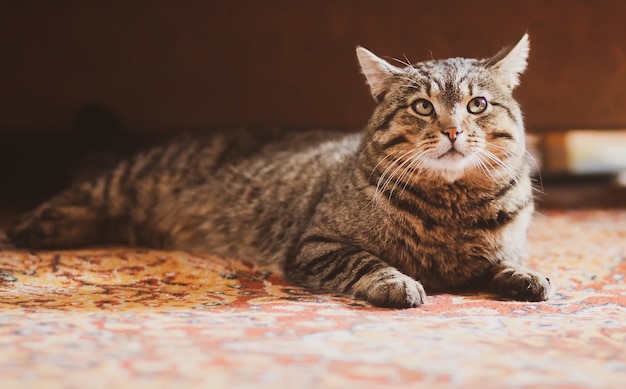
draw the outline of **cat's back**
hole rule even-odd
[[[325,193],[346,175],[356,159],[360,145],[360,135],[326,130],[311,130],[298,132],[238,129],[201,135],[189,135],[173,141],[137,157],[135,165],[147,164],[141,159],[156,158],[151,173],[136,182],[137,190],[143,200],[131,211],[135,220],[155,231],[154,235],[167,234],[169,243],[165,246],[215,252],[252,260],[263,257],[274,263],[301,233],[317,204]]]
[[[351,154],[356,152],[361,135],[337,131],[318,129],[299,131],[292,131],[275,128],[259,128],[253,129],[237,128],[218,130],[207,133],[196,133],[188,134],[164,144],[160,148],[152,149],[147,153],[163,159],[159,165],[163,167],[189,169],[195,167],[203,169],[205,173],[209,174],[240,167],[246,168],[258,163],[267,165],[289,161],[293,163],[307,156],[322,155],[335,156]]]

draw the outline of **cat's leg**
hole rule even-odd
[[[424,302],[426,295],[423,287],[419,282],[396,269],[380,259],[358,248],[340,243],[329,241],[323,237],[309,237],[302,242],[295,256],[285,265],[285,276],[294,283],[316,290],[347,294],[363,299],[376,306],[394,308],[410,308],[419,306]]]
[[[543,301],[549,299],[554,293],[555,289],[553,284],[549,278],[538,272],[516,263],[510,262],[501,262],[493,267],[489,275],[490,279],[489,281],[488,291],[501,296],[521,301]]]
[[[102,202],[102,195],[95,190],[96,182],[87,182],[67,189],[33,210],[23,215],[10,226],[7,232],[9,238],[17,247],[41,249],[57,249],[106,243],[106,233],[108,221],[105,208]]]

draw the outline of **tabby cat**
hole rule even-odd
[[[289,281],[312,290],[353,295],[376,306],[404,308],[419,306],[433,292],[483,291],[518,300],[539,301],[548,299],[554,290],[549,278],[520,264],[526,245],[526,231],[534,210],[522,115],[512,93],[526,67],[529,44],[526,34],[518,43],[485,60],[455,58],[395,66],[359,46],[356,54],[377,106],[365,130],[355,135],[318,131],[268,134],[241,130],[179,139],[139,154],[95,179],[73,186],[17,220],[8,233],[17,246],[38,249],[56,249],[99,244],[123,244],[207,252],[280,268]]]

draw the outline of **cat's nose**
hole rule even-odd
[[[448,138],[453,142],[456,140],[458,135],[462,133],[462,130],[459,129],[455,127],[450,127],[452,128],[447,128],[441,131],[442,134],[447,135]]]

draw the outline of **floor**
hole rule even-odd
[[[542,211],[536,218],[530,234],[531,250],[530,265],[548,274],[559,288],[555,299],[540,304],[498,300],[489,296],[447,295],[430,296],[424,306],[409,310],[378,309],[344,297],[312,294],[290,285],[277,276],[244,263],[182,252],[165,252],[122,248],[56,252],[0,251],[0,387],[5,388],[321,388],[404,388],[415,385],[430,388],[622,388],[626,380],[626,210]]]

